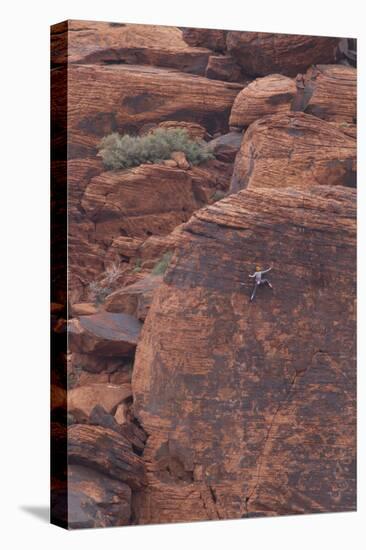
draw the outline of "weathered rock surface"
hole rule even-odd
[[[69,100],[68,121],[69,158],[95,155],[97,145],[102,137],[114,131],[125,132],[135,132],[146,123],[168,120],[179,120],[202,124],[211,134],[217,131],[224,131],[227,127],[228,115],[235,97],[241,88],[241,84],[216,81],[198,76],[186,74],[170,69],[133,65],[87,65],[71,64],[68,71],[68,96]],[[63,87],[64,78],[55,79],[55,96],[58,92],[57,86]]]
[[[98,310],[94,303],[89,303],[85,302],[83,303],[76,303],[71,305],[71,315],[75,317],[77,316],[84,315],[89,315],[94,314],[98,312]]]
[[[68,391],[68,410],[71,412],[78,409],[88,416],[97,404],[103,407],[107,413],[112,413],[116,408],[118,404],[132,395],[131,389],[131,385],[127,383],[126,384],[118,385],[106,383],[93,383],[95,384],[83,385],[75,388]]]
[[[228,170],[215,161],[191,169],[189,171],[157,164],[151,165],[141,165],[132,169],[111,171],[105,172],[92,179],[85,191],[81,204],[87,218],[93,221],[95,239],[107,243],[119,235],[136,238],[144,238],[153,234],[166,234],[179,224],[188,220],[192,212],[207,203],[206,195],[208,191],[212,193],[216,188],[227,188]]]
[[[69,528],[74,529],[106,527],[128,525],[131,517],[131,489],[127,484],[111,478],[95,470],[78,465],[70,465],[68,469],[68,506]]]
[[[196,47],[198,46],[208,48],[214,51],[224,51],[226,48],[226,37],[227,31],[223,30],[215,29],[189,28],[183,28],[183,38],[188,45]]]
[[[236,61],[231,55],[218,55],[214,56],[210,56],[208,62],[205,73],[206,78],[226,81],[231,82],[244,82],[245,78],[242,72],[240,65]]]
[[[230,31],[227,35],[227,49],[240,65],[246,73],[255,76],[263,76],[275,73],[279,73],[294,77],[300,72],[305,72],[310,65],[318,63],[331,63],[335,61],[336,50],[339,39],[330,37],[322,37],[282,34]]]
[[[231,191],[235,192],[246,187],[284,187],[297,186],[305,187],[312,184],[341,185],[352,187],[356,187],[356,140],[346,135],[334,125],[328,123],[316,117],[302,113],[289,113],[265,117],[254,122],[246,132],[239,152],[236,158],[234,171],[231,184]]]
[[[53,64],[60,64],[66,61],[65,48],[57,48],[57,44],[64,45],[66,36],[68,45],[67,59],[69,63],[89,63],[93,64],[102,63],[119,63],[151,65],[176,68],[183,72],[203,74],[211,51],[206,48],[189,47],[182,36],[182,31],[176,27],[134,24],[116,24],[103,22],[70,20],[62,32],[51,34],[53,51],[60,52],[53,56]]]
[[[155,292],[162,282],[162,276],[154,275],[149,275],[135,283],[114,292],[107,297],[104,307],[105,307],[106,311],[115,312],[123,312],[134,316],[141,320],[145,319]]]
[[[69,321],[69,344],[70,350],[84,354],[92,353],[96,355],[106,356],[129,355],[135,350],[141,328],[141,323],[135,318],[129,315],[105,312],[101,312],[96,314],[76,318]]]
[[[175,257],[155,298],[144,326],[136,357],[133,374],[134,411],[149,435],[144,454],[148,482],[138,501],[139,523],[152,523],[353,510],[355,506],[355,389],[355,280],[356,190],[343,187],[317,186],[309,188],[276,189],[254,188],[240,192],[195,213],[182,232]],[[260,288],[254,302],[250,303],[251,282],[248,276],[256,264],[266,267],[272,263],[271,281],[274,289]]]
[[[357,114],[357,71],[354,67],[339,65],[317,65],[310,68],[305,75],[298,76],[297,81],[297,85],[299,90],[296,108],[317,116],[325,120],[329,121],[352,124],[356,122]]]
[[[205,128],[201,125],[197,123],[192,122],[178,121],[172,120],[174,121],[164,121],[157,125],[159,128],[168,129],[182,129],[186,130],[189,135],[192,139],[205,139],[207,136],[207,132]]]
[[[224,134],[210,141],[210,147],[213,152],[218,160],[225,162],[234,162],[236,155],[240,148],[243,137],[243,134],[240,132],[235,132],[234,131]]]
[[[281,75],[275,74],[254,80],[239,93],[234,102],[230,116],[229,125],[242,128],[248,126],[257,119],[267,115],[290,111],[297,93],[297,89],[295,81],[288,77]]]
[[[68,456],[69,464],[77,464],[89,467],[121,482],[124,482],[133,489],[140,489],[145,483],[145,477],[144,464],[141,458],[135,454],[130,443],[126,437],[113,430],[96,426],[73,424],[68,429]]]

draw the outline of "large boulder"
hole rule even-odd
[[[146,123],[158,123],[165,120],[180,120],[202,124],[210,133],[226,130],[228,115],[235,97],[241,88],[240,84],[213,80],[198,76],[186,74],[172,69],[152,67],[141,65],[90,65],[70,64],[68,70],[68,149],[70,158],[94,155],[98,144],[102,137],[114,131],[135,133]],[[61,69],[55,69],[54,80],[55,97],[64,84],[64,76]]]
[[[147,276],[133,284],[125,287],[110,294],[106,300],[104,307],[105,307],[106,311],[115,312],[121,312],[133,315],[139,319],[144,320],[150,307],[154,294],[159,287],[162,281],[162,275],[151,275]]]
[[[230,116],[229,125],[242,128],[246,127],[257,119],[270,114],[293,111],[303,111],[327,121],[346,125],[356,123],[357,70],[352,67],[339,65],[317,65],[309,68],[306,74],[298,74],[296,80],[282,75],[271,75],[257,79],[244,88],[235,99]]]
[[[95,384],[83,385],[68,390],[68,410],[72,412],[74,410],[80,410],[88,417],[96,405],[99,405],[103,407],[108,414],[114,412],[118,404],[132,396],[131,385],[128,383],[118,385],[106,383],[93,383]]]
[[[77,352],[83,354],[89,353],[104,356],[112,356],[129,355],[133,353],[136,347],[141,328],[141,323],[134,317],[130,315],[104,312],[79,317],[71,320],[68,327],[69,333],[69,347],[72,352]]]
[[[153,234],[166,234],[179,224],[188,220],[192,212],[207,203],[206,192],[211,193],[218,188],[227,188],[228,183],[227,170],[223,171],[218,163],[212,163],[205,166],[194,167],[190,170],[186,170],[158,164],[150,165],[145,164],[132,169],[107,171],[92,179],[86,189],[81,202],[86,218],[93,221],[94,227],[94,238],[105,243],[111,242],[113,238],[122,235],[135,238],[144,238]]]
[[[353,67],[341,65],[317,65],[308,69],[306,75],[299,75],[297,79],[298,93],[298,97],[296,103],[297,110],[302,110],[325,120],[334,122],[355,124],[357,117],[357,70]]]
[[[229,122],[230,126],[242,128],[246,127],[259,118],[271,114],[286,112],[290,111],[297,93],[297,89],[295,81],[288,77],[279,74],[275,74],[254,80],[239,93],[234,102],[231,112]]]
[[[314,116],[302,113],[286,113],[264,117],[251,124],[246,132],[239,152],[236,158],[234,171],[231,183],[231,191],[235,192],[246,187],[280,187],[301,186],[305,187],[313,183],[331,185],[342,185],[352,187],[356,187],[356,140],[344,133],[341,129]]]
[[[60,32],[51,33],[54,65],[66,62],[64,45],[66,39],[68,44],[67,57],[68,63],[88,63],[92,64],[103,63],[119,63],[151,65],[176,68],[184,72],[203,74],[211,51],[206,48],[197,48],[189,47],[183,38],[182,31],[176,27],[132,24],[119,24],[103,22],[70,20],[66,23]]]
[[[195,213],[181,233],[175,257],[155,298],[143,328],[133,371],[134,412],[149,435],[144,452],[148,485],[140,494],[138,523],[155,523],[356,510],[356,414],[355,323],[356,191],[347,187],[317,186],[316,187],[283,189],[254,188],[242,191]],[[249,300],[252,288],[250,275],[256,265],[274,267],[269,276],[274,288],[260,288],[254,301]]]
[[[310,65],[318,63],[331,63],[335,61],[336,51],[339,39],[330,37],[310,36],[283,34],[275,33],[230,31],[227,35],[227,49],[240,65],[246,73],[255,76],[263,76],[275,73],[284,74],[290,76],[295,76],[300,72],[304,72]]]

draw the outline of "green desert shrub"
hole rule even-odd
[[[164,129],[160,128],[151,133],[143,136],[121,135],[117,133],[113,133],[103,138],[100,143],[99,148],[99,155],[101,156],[106,167],[110,169],[118,169],[134,167],[144,163],[157,163],[170,158],[172,152],[178,151],[184,152],[187,159],[191,164],[198,164],[215,157],[203,140],[192,140],[186,129]]]
[[[157,262],[152,270],[152,274],[155,275],[159,275],[163,274],[166,270],[168,266],[172,256],[172,252],[166,252],[161,259]]]

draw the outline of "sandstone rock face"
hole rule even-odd
[[[68,470],[68,511],[70,520],[68,528],[72,529],[106,527],[127,525],[130,523],[131,511],[131,488],[126,484],[118,481],[102,474],[95,470],[78,465],[71,465]]]
[[[88,417],[96,405],[100,405],[109,413],[116,409],[117,405],[132,395],[130,383],[117,385],[111,384],[98,384],[83,385],[74,389],[69,390],[68,395],[68,410],[72,412],[73,410],[78,409],[82,411]]]
[[[298,76],[297,83],[300,92],[299,96],[298,105],[299,109],[323,119],[329,121],[352,124],[356,122],[357,115],[356,111],[357,103],[357,72],[355,68],[341,65],[318,65],[310,68],[304,76]]]
[[[307,188],[276,189],[254,188],[242,191],[196,213],[182,231],[174,259],[154,300],[144,326],[136,357],[133,374],[134,411],[149,435],[144,454],[148,482],[139,499],[139,523],[147,523],[353,510],[356,506],[355,495],[355,279],[352,267],[355,263],[355,190],[344,187],[317,186]],[[250,303],[251,281],[248,277],[256,263],[265,268],[272,263],[271,281],[274,289],[259,288],[255,302]]]
[[[189,136],[193,139],[205,139],[207,136],[207,132],[205,128],[201,125],[197,123],[192,122],[178,121],[163,121],[158,126],[159,128],[168,129],[182,129],[186,130]]]
[[[67,59],[69,63],[120,63],[150,65],[177,68],[181,71],[199,74],[203,74],[211,51],[206,48],[190,48],[183,39],[181,30],[175,27],[148,25],[118,24],[90,21],[69,21],[67,27],[63,33],[54,34],[52,37],[54,50],[58,43],[64,43],[66,34],[68,42],[68,54]],[[58,64],[65,62],[65,50],[60,49],[59,55],[54,56],[53,63]]]
[[[155,292],[162,282],[162,276],[150,275],[133,284],[116,291],[109,295],[105,303],[105,310],[112,312],[123,312],[134,316],[141,320],[145,319]]]
[[[214,154],[217,159],[226,162],[234,162],[236,155],[240,148],[243,137],[241,132],[232,131],[226,134],[224,134],[210,141],[210,147]]]
[[[356,187],[356,141],[334,126],[311,115],[300,113],[289,113],[265,117],[258,120],[250,126],[245,134],[240,150],[236,158],[234,171],[231,183],[231,191],[235,192],[246,187],[281,187],[300,186],[305,187],[314,183],[329,185],[342,185],[352,187]]]
[[[202,124],[210,133],[227,128],[227,118],[235,97],[241,88],[240,84],[217,81],[168,69],[134,65],[76,65],[69,65],[68,76],[68,92],[70,108],[68,112],[68,128],[69,154],[71,158],[83,156],[95,156],[96,147],[102,137],[114,131],[125,132],[137,131],[143,124],[173,119]],[[62,77],[58,85],[64,85]],[[57,80],[55,84],[57,94]]]
[[[82,316],[69,322],[69,344],[71,351],[79,352],[84,354],[89,353],[105,356],[128,355],[135,349],[141,328],[139,321],[130,315],[102,312],[95,314],[86,316]]]
[[[265,77],[256,79],[247,86],[239,93],[234,102],[229,121],[229,125],[242,128],[248,126],[257,119],[267,115],[290,111],[296,95],[297,89],[295,81],[288,77],[281,75],[270,75]]]
[[[228,55],[223,56],[219,55],[217,56],[210,56],[208,62],[205,73],[205,77],[213,79],[220,80],[231,82],[239,82],[244,81],[244,77],[240,66],[232,56]]]
[[[132,446],[126,437],[113,430],[95,426],[74,424],[68,428],[68,454],[69,464],[77,464],[92,468],[100,472],[106,476],[116,479],[125,483],[132,489],[141,489],[145,483],[144,464],[140,457],[134,453]]]
[[[189,28],[183,28],[183,38],[187,44],[197,47],[198,46],[202,46],[210,49],[214,51],[224,51],[226,48],[226,36],[227,32],[223,30],[215,29]]]
[[[71,315],[75,317],[81,315],[89,315],[97,313],[97,307],[92,303],[75,303],[77,304],[72,304],[71,309]]]
[[[246,73],[255,76],[263,76],[275,73],[284,74],[290,76],[295,76],[300,72],[305,71],[310,65],[318,63],[331,63],[335,61],[336,48],[339,41],[337,38],[279,34],[231,31],[227,35],[227,49],[241,66]]]

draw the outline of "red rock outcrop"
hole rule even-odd
[[[355,190],[343,187],[317,186],[309,188],[276,189],[254,188],[242,191],[195,213],[182,232],[173,261],[155,298],[143,328],[133,371],[134,411],[149,435],[144,454],[148,483],[138,498],[138,523],[152,523],[353,510],[355,506],[355,397],[355,277],[356,199]],[[252,286],[248,276],[256,264],[266,267],[272,264],[271,281],[274,289],[260,288],[254,302],[249,302]]]
[[[240,65],[236,61],[231,55],[218,55],[214,56],[210,56],[208,62],[205,73],[205,76],[208,78],[226,81],[231,82],[244,82],[248,79],[243,74]]]
[[[152,301],[154,294],[159,287],[162,281],[162,276],[156,275],[149,275],[131,285],[125,287],[112,293],[108,296],[104,305],[106,311],[115,312],[122,312],[132,315],[141,320],[145,320],[148,311]]]
[[[356,140],[348,136],[335,126],[313,116],[302,113],[288,113],[270,116],[260,119],[250,125],[244,136],[240,150],[237,155],[231,185],[231,191],[235,192],[242,188],[263,186],[272,188],[297,186],[306,187],[312,184],[341,185],[356,187]]]
[[[139,321],[130,315],[102,312],[91,315],[81,316],[69,321],[69,342],[70,350],[85,354],[90,353],[103,356],[118,356],[129,355],[135,350],[141,327]]]
[[[243,89],[238,95],[235,100],[230,114],[229,125],[241,128],[246,127],[259,118],[268,115],[290,111],[297,93],[297,89],[295,81],[288,77],[281,75],[274,74],[265,77],[256,79]]]
[[[135,453],[129,440],[124,436],[114,430],[99,426],[73,424],[68,429],[68,452],[69,464],[77,464],[86,466],[94,469],[109,477],[114,478],[127,484],[133,489],[140,489],[145,483],[145,477],[144,464],[141,458]]]
[[[357,72],[355,68],[349,66],[339,65],[317,65],[310,68],[305,75],[299,75],[297,79],[297,85],[299,90],[297,104],[297,110],[302,110],[308,113],[328,121],[352,124],[356,122],[357,114]]]
[[[188,28],[183,28],[183,38],[188,45],[197,47],[198,46],[208,48],[214,51],[224,51],[226,48],[226,37],[227,31],[216,29]]]
[[[135,132],[146,123],[168,120],[179,120],[201,124],[211,133],[227,129],[228,115],[235,97],[242,87],[240,84],[213,80],[198,76],[186,74],[170,69],[133,65],[88,65],[70,64],[68,72],[68,96],[69,100],[68,121],[69,158],[95,155],[97,145],[102,137],[114,131],[124,132]],[[55,69],[55,96],[64,83],[64,77],[57,79],[57,72],[62,69]]]
[[[275,73],[284,74],[290,76],[295,76],[300,72],[305,72],[310,65],[318,63],[331,63],[335,61],[336,50],[339,40],[338,38],[266,33],[230,31],[227,35],[227,48],[230,53],[237,61],[246,73],[255,76],[263,76]]]
[[[129,525],[131,517],[131,489],[127,484],[102,474],[94,469],[79,465],[71,465],[68,469],[68,509],[69,523],[68,528],[73,529],[94,528]]]
[[[90,63],[94,64],[103,63],[120,63],[150,65],[176,68],[183,72],[203,74],[211,51],[206,48],[189,47],[183,38],[182,31],[176,27],[134,24],[118,24],[102,22],[69,20],[60,32],[51,34],[52,46],[54,52],[53,63],[57,65],[66,62],[65,48],[61,48],[67,38],[68,45],[67,58],[68,63]]]
[[[310,68],[305,75],[299,74],[295,80],[282,75],[271,75],[257,79],[244,88],[235,99],[230,116],[229,125],[244,128],[261,117],[282,112],[297,111],[303,111],[327,121],[348,125],[356,123],[357,72],[353,67],[338,65],[318,65]]]

